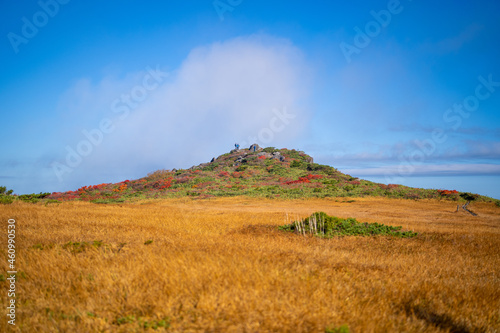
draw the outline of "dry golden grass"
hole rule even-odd
[[[454,213],[455,205],[449,202],[395,200],[375,198],[358,199],[351,203],[322,199],[285,201],[242,198],[221,198],[210,200],[177,199],[117,205],[100,205],[78,202],[71,202],[48,206],[17,203],[0,207],[0,216],[5,234],[1,239],[3,267],[7,267],[6,223],[9,218],[16,218],[17,270],[22,272],[17,281],[17,315],[15,328],[8,327],[6,315],[0,322],[0,331],[39,332],[135,332],[144,330],[144,322],[159,323],[165,319],[171,321],[168,329],[160,327],[156,331],[185,332],[325,332],[325,328],[347,324],[352,332],[498,332],[500,328],[500,209],[492,204],[472,204],[479,217],[472,217],[464,212]],[[361,221],[398,225],[421,233],[416,238],[408,239],[381,237],[347,237],[328,240],[279,232],[276,227],[287,222],[285,217],[304,217],[318,210],[341,217],[354,217]],[[89,246],[79,253],[64,245],[70,242],[102,241],[106,246],[97,247]],[[6,314],[8,284],[4,280],[0,284],[2,308]]]

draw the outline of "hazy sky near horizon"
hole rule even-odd
[[[472,2],[408,0],[394,1],[268,1],[252,0],[107,2],[66,0],[43,0],[22,2],[0,1],[0,109],[3,137],[0,143],[0,184],[20,193],[66,191],[86,185],[140,178],[157,169],[187,168],[229,151],[235,143],[299,149],[314,157],[317,163],[328,164],[354,176],[386,183],[399,183],[417,187],[456,189],[500,198],[500,1],[488,0]]]

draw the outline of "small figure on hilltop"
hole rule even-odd
[[[236,150],[239,150],[240,145],[237,143],[235,143],[235,146]]]

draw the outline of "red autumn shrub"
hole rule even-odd
[[[157,189],[161,189],[159,190],[165,189],[171,187],[173,179],[173,177],[170,177],[166,179],[160,179],[156,181],[150,183],[145,186],[147,187]]]
[[[121,184],[119,187],[112,190],[114,192],[122,192],[127,189],[127,184]]]
[[[303,177],[299,177],[299,179],[297,180],[291,181],[287,181],[286,183],[287,185],[299,183],[310,183],[310,180],[313,179],[320,179],[324,176],[320,175],[314,175],[310,174],[308,175]]]
[[[442,196],[447,197],[451,197],[455,196],[459,194],[459,192],[455,190],[438,190],[438,193]]]

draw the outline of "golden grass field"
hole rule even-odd
[[[277,200],[244,198],[172,199],[116,205],[100,205],[82,202],[68,202],[48,206],[18,202],[0,206],[0,213],[4,234],[1,239],[3,278],[0,284],[2,308],[7,312],[7,219],[16,218],[17,317],[15,327],[8,325],[5,313],[0,321],[0,331],[41,332],[201,332],[331,332],[345,324],[352,332],[500,332],[500,208],[491,203],[473,203],[470,207],[480,215],[476,218],[464,212],[455,213],[456,203],[448,201],[418,201],[362,197],[350,203],[343,199]],[[305,217],[316,211],[324,211],[330,215],[355,218],[362,222],[378,222],[420,232],[416,238],[406,239],[383,237],[351,237],[324,239],[281,232],[276,227],[287,222],[286,218]],[[102,241],[102,246],[66,245],[70,242],[89,242]]]

